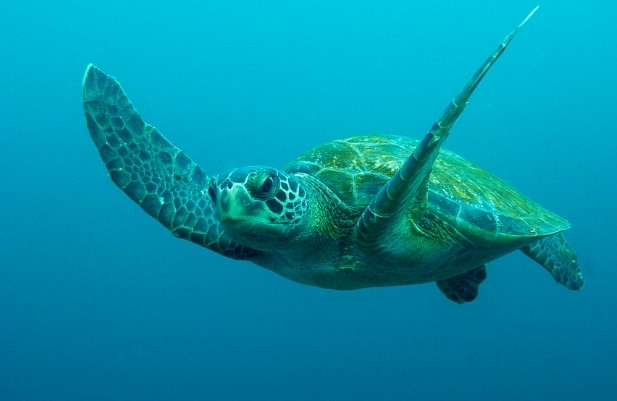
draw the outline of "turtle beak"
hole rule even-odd
[[[250,230],[253,225],[259,221],[259,217],[262,213],[263,206],[261,202],[255,202],[247,191],[244,185],[232,182],[228,180],[224,180],[218,187],[217,202],[217,209],[219,220],[224,226],[238,230]]]
[[[219,220],[225,231],[231,238],[250,246],[260,249],[261,242],[254,242],[257,238],[266,237],[275,238],[284,234],[285,224],[275,224],[270,221],[263,201],[256,201],[251,197],[246,188],[242,184],[224,182],[224,185],[218,185],[217,208]]]
[[[246,214],[245,207],[246,201],[248,201],[246,193],[240,185],[220,185],[217,198],[217,208],[219,219],[222,223],[228,220],[236,220],[241,219]]]

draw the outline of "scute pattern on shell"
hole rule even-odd
[[[567,221],[538,205],[499,178],[452,152],[442,149],[435,163],[429,179],[429,208],[445,219],[467,225],[492,237],[496,235],[537,236],[559,231],[569,227]],[[289,164],[285,170],[292,173],[303,172],[314,176],[326,185],[346,204],[353,207],[365,207],[414,150],[419,140],[393,136],[367,135],[329,142],[311,149]]]
[[[289,173],[304,172],[317,178],[325,184],[346,204],[353,207],[364,207],[387,181],[398,169],[415,147],[417,140],[391,136],[368,135],[348,138],[319,145],[305,153],[292,162],[284,169]]]

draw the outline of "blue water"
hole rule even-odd
[[[1,83],[0,98],[0,230],[0,400],[609,400],[617,398],[616,194],[614,113],[617,107],[616,2],[600,0],[592,7],[572,1],[545,1],[482,84],[447,142],[447,147],[504,178],[533,199],[569,219],[573,227],[566,235],[578,252],[587,283],[577,294],[555,284],[543,269],[518,252],[491,263],[477,302],[461,306],[448,301],[433,284],[339,292],[299,285],[250,264],[230,260],[173,237],[112,185],[86,130],[81,104],[81,77],[89,61],[118,78],[144,117],[212,174],[237,165],[264,164],[279,167],[309,147],[328,140],[369,132],[420,137],[499,41],[536,5],[532,2],[296,1],[155,2],[107,1],[7,2],[0,7]]]

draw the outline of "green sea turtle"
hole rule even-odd
[[[319,145],[293,161],[283,170],[260,166],[241,167],[211,177],[182,151],[165,139],[157,129],[143,121],[115,79],[92,65],[88,66],[83,83],[83,99],[88,129],[114,183],[176,236],[194,242],[229,258],[251,261],[297,282],[333,289],[350,289],[434,282],[448,298],[461,304],[476,299],[479,285],[486,277],[485,263],[519,249],[548,270],[556,281],[573,290],[583,287],[583,280],[574,251],[560,233],[570,227],[567,221],[536,204],[499,179],[453,153],[440,149],[476,87],[535,9],[503,40],[421,141],[390,136],[360,136]]]

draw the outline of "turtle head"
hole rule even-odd
[[[217,206],[219,220],[228,236],[241,243],[256,249],[267,251],[274,246],[281,240],[287,241],[293,237],[299,227],[301,227],[308,210],[307,194],[298,181],[295,176],[269,167],[249,166],[224,172],[214,179],[209,189],[209,195]]]

